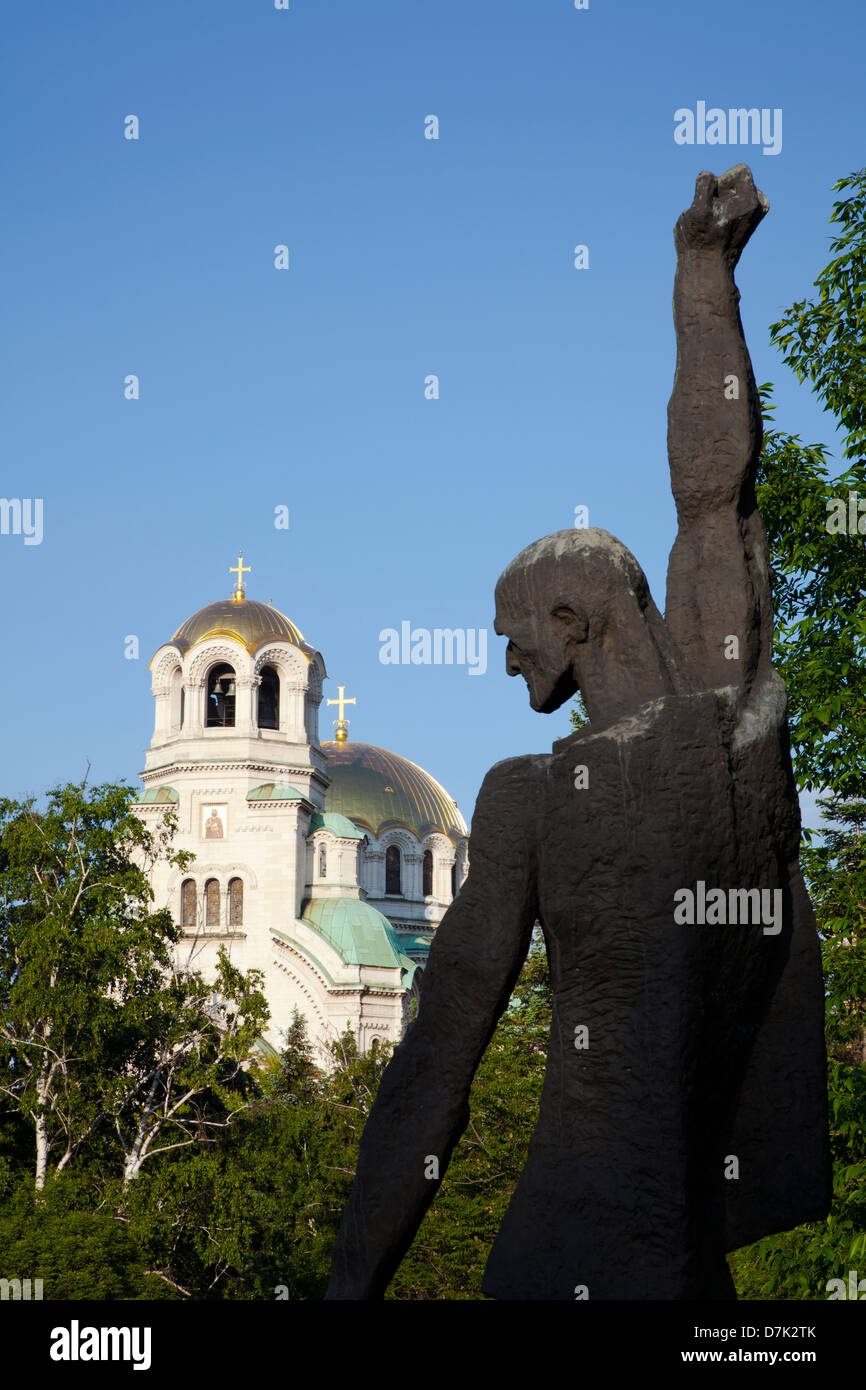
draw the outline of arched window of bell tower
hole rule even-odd
[[[234,669],[226,663],[220,663],[211,668],[207,678],[206,717],[205,724],[207,728],[218,727],[235,727],[236,677]]]
[[[386,884],[385,889],[386,895],[401,896],[401,857],[399,848],[394,845],[389,845],[386,851],[385,865],[386,875]]]
[[[273,666],[268,665],[262,668],[261,675],[261,680],[258,690],[258,728],[279,730],[279,675]]]
[[[422,896],[430,898],[433,894],[433,856],[431,850],[426,850],[423,855],[422,868]]]

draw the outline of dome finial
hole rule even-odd
[[[244,572],[251,572],[251,567],[243,565],[243,555],[240,553],[237,566],[230,567],[230,573],[237,573],[238,578],[237,583],[232,595],[232,601],[236,603],[242,602],[245,597],[245,589],[243,583],[243,576]]]
[[[356,697],[346,698],[344,694],[345,686],[341,684],[338,688],[338,699],[327,699],[327,705],[339,705],[339,718],[333,722],[335,726],[335,741],[342,742],[347,741],[348,735],[349,722],[344,717],[344,707],[348,704],[356,704]]]

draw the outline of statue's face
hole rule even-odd
[[[506,671],[509,676],[522,675],[527,683],[531,708],[539,712],[549,713],[557,709],[577,691],[570,651],[572,634],[564,622],[552,613],[535,613],[517,609],[506,590],[497,590],[494,631],[509,638],[505,659]]]

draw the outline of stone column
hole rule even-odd
[[[235,681],[236,693],[235,718],[235,728],[245,733],[254,733],[257,729],[257,691],[261,682],[259,677],[236,677]]]
[[[411,901],[422,901],[422,853],[409,851],[403,855],[404,879],[402,886],[403,891],[402,896]]]
[[[385,855],[383,850],[377,849],[371,849],[366,852],[365,859],[365,887],[369,896],[380,899],[384,896],[385,880],[385,872],[384,867]]]
[[[184,731],[191,738],[201,737],[204,727],[204,709],[206,685],[204,681],[188,682],[185,686],[185,722]]]
[[[454,862],[454,854],[440,851],[434,851],[434,898],[439,902],[447,904],[451,902],[451,868]]]
[[[306,742],[306,733],[304,723],[304,687],[296,681],[281,680],[280,699],[280,732],[293,742]]]
[[[164,684],[153,686],[152,692],[155,700],[155,711],[154,740],[162,740],[168,737],[171,731],[170,720],[170,706],[171,686]]]

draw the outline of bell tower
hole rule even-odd
[[[154,731],[141,776],[144,787],[138,810],[146,820],[171,810],[179,823],[173,846],[193,853],[194,861],[183,873],[162,863],[154,869],[153,884],[158,901],[169,907],[183,931],[184,947],[206,974],[222,945],[240,967],[272,972],[271,928],[289,930],[301,911],[307,876],[308,839],[313,819],[322,813],[329,780],[319,738],[318,716],[326,670],[321,654],[308,644],[292,620],[271,605],[247,598],[244,580],[250,569],[240,556],[230,571],[237,581],[229,598],[212,603],[193,614],[155,654],[150,665],[155,709]]]
[[[365,854],[370,832],[325,803],[336,761],[319,743],[319,712],[326,673],[323,659],[287,616],[271,605],[248,598],[244,581],[251,569],[239,555],[232,594],[195,612],[154,655],[151,665],[155,718],[136,811],[156,829],[167,814],[178,822],[173,847],[192,854],[192,862],[182,870],[159,861],[150,876],[157,904],[168,908],[181,930],[176,962],[213,978],[220,949],[226,949],[237,968],[261,970],[271,1015],[265,1042],[278,1048],[296,1009],[304,1016],[325,1066],[331,1057],[326,1047],[350,1025],[363,1050],[376,1038],[398,1040],[417,968],[387,916],[367,901]],[[339,687],[336,748],[349,748],[346,707],[356,702]]]

